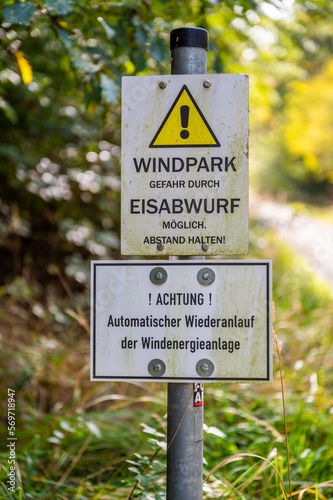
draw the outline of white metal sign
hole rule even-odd
[[[271,261],[232,261],[92,261],[91,292],[91,380],[122,380],[197,381],[205,382],[214,381],[263,382],[272,380],[272,370]]]
[[[121,250],[124,255],[163,255],[240,254],[248,252],[248,76],[244,74],[182,75],[143,77],[122,77],[122,223]]]

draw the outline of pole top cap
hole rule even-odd
[[[202,28],[192,27],[183,27],[172,30],[170,34],[170,50],[180,47],[197,47],[202,48],[206,50],[208,49],[208,31]]]

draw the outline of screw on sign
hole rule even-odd
[[[165,269],[161,267],[155,267],[150,273],[150,281],[156,285],[163,285],[166,281],[168,277],[168,275]]]
[[[202,376],[210,376],[214,371],[214,364],[211,360],[207,359],[203,359],[197,362],[196,369],[197,373]]]
[[[162,360],[158,359],[154,359],[152,360],[151,360],[148,366],[148,370],[150,374],[154,377],[160,377],[164,375],[166,369],[166,365],[165,364]]]
[[[208,286],[212,284],[215,280],[215,273],[212,268],[205,267],[199,271],[197,275],[197,279],[200,284],[204,286]]]

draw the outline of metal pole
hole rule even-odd
[[[203,462],[203,405],[194,407],[193,396],[194,384],[186,383],[168,383],[167,429],[167,500],[202,500]],[[200,28],[185,28],[174,29],[170,34],[171,64],[171,74],[205,74],[207,63],[208,32]]]

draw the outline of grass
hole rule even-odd
[[[5,446],[1,447],[0,498],[53,499],[165,499],[166,384],[89,383],[89,338],[83,322],[79,323],[75,318],[79,310],[81,316],[88,317],[88,291],[77,295],[74,302],[66,298],[52,302],[53,290],[46,291],[44,303],[23,281],[2,289],[2,304],[0,309],[2,349],[0,355],[2,370],[2,387],[15,389],[17,398],[17,461],[20,489],[13,495],[7,491],[8,454]],[[330,291],[300,256],[296,254],[273,233],[265,234],[259,224],[253,224],[251,232],[251,257],[273,259],[275,314],[275,331],[282,344],[281,358],[285,389],[287,422],[289,435],[292,499],[333,499],[333,395],[332,296]],[[267,500],[289,498],[288,468],[284,434],[284,423],[278,362],[276,358],[273,384],[205,384],[205,399],[204,476],[204,498],[253,499]],[[6,436],[6,392],[2,396],[1,421]]]

